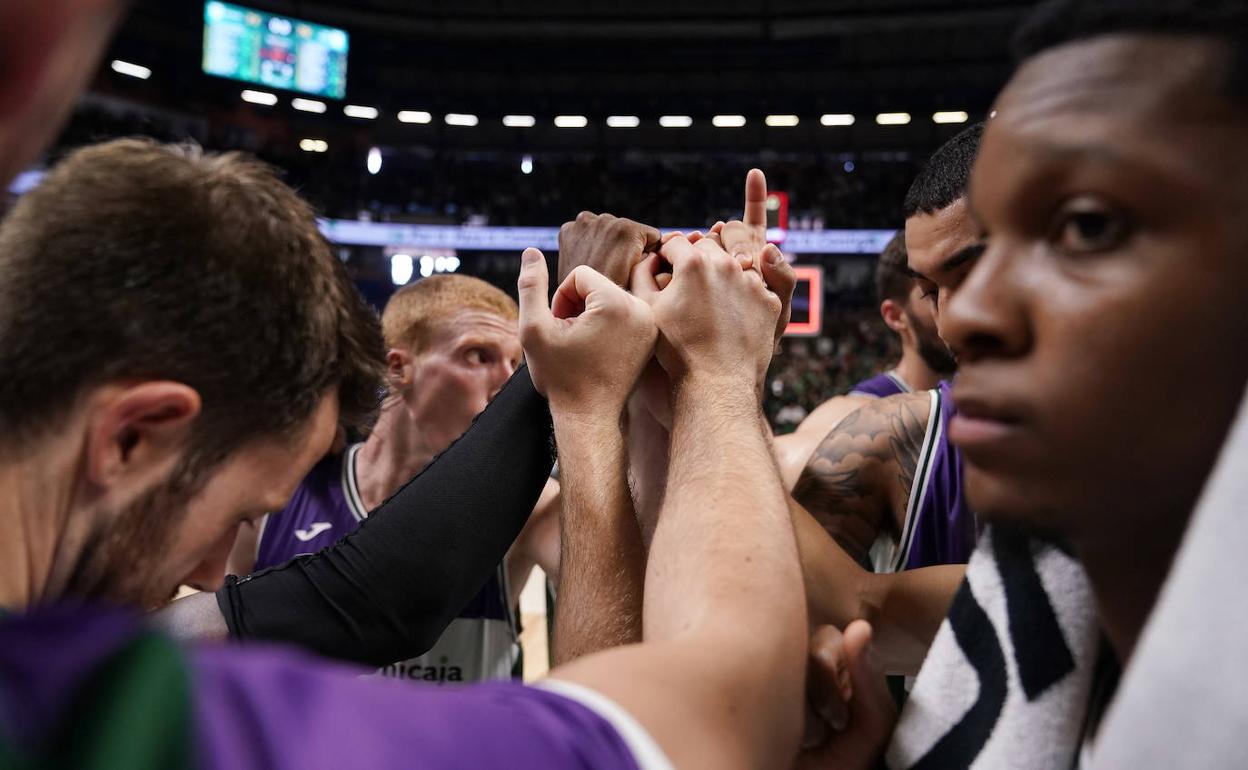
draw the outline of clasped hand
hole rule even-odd
[[[560,231],[560,274],[567,274],[548,307],[546,300],[548,275],[544,257],[535,249],[525,250],[519,282],[521,337],[534,383],[559,413],[617,417],[646,365],[654,356],[677,388],[691,378],[725,387],[758,389],[777,341],[786,323],[794,282],[793,272],[778,250],[765,241],[766,182],[760,171],[747,176],[745,221],[716,225],[709,234],[672,234],[659,241],[657,230],[629,220],[584,212]],[[621,281],[630,278],[631,295],[605,276]]]

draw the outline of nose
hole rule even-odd
[[[1006,246],[990,244],[955,291],[943,302],[936,317],[937,331],[962,365],[987,357],[1005,357],[1021,355],[1031,345],[1031,330],[1026,310],[1027,305],[1026,288],[1019,279],[1018,268],[1021,260],[1011,256]]]
[[[218,590],[223,585],[227,561],[237,536],[239,525],[235,524],[216,542],[212,546],[202,559],[185,579],[184,583],[201,591],[209,592]]]

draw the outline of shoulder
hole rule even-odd
[[[360,678],[358,670],[284,650],[251,650],[225,647],[198,650],[193,667],[199,742],[213,755],[205,767],[257,767],[256,756],[278,762],[279,767],[338,766],[541,766],[557,768],[636,768],[633,754],[617,729],[594,709],[561,695],[512,683],[494,683],[454,689],[416,687],[384,678]]]

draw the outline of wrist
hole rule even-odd
[[[575,430],[578,434],[588,432],[598,435],[605,433],[620,433],[624,403],[604,400],[566,399],[567,400],[551,399],[550,406],[553,423],[557,432],[562,428],[566,430]]]
[[[681,412],[705,406],[725,411],[752,413],[759,412],[758,384],[752,373],[746,375],[722,373],[699,373],[691,372],[673,382],[673,405]]]

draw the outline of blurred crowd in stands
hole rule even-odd
[[[89,101],[79,108],[58,142],[54,153],[110,137],[141,134],[165,141],[192,139],[211,149],[244,149],[285,170],[288,180],[326,216],[379,221],[506,226],[552,226],[575,217],[582,208],[608,212],[661,226],[694,227],[740,216],[742,170],[757,163],[767,171],[771,188],[789,194],[789,229],[890,228],[902,220],[900,203],[916,168],[906,153],[852,157],[837,154],[758,157],[700,153],[540,154],[531,159],[530,173],[523,173],[518,152],[437,152],[415,148],[386,150],[382,174],[367,174],[360,154],[350,147],[324,154],[303,152],[294,147],[257,146],[253,135],[244,130],[159,112],[137,113]],[[826,275],[823,330],[819,337],[785,339],[768,375],[765,410],[777,432],[789,432],[818,404],[896,362],[896,340],[880,320],[872,284],[873,260],[803,254],[800,262],[822,264]],[[380,250],[353,248],[339,252],[368,300],[380,308],[394,288]],[[514,294],[515,254],[476,253],[463,261],[462,271],[478,276]]]

